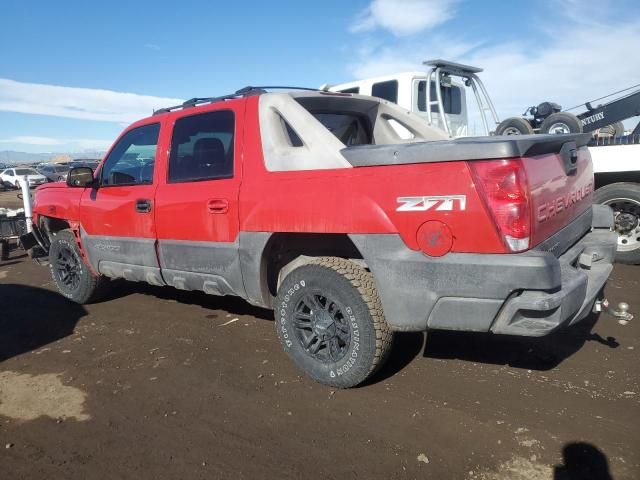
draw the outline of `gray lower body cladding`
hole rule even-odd
[[[420,252],[409,250],[398,235],[350,235],[374,274],[387,321],[395,331],[423,331],[429,329],[442,329],[466,331],[488,331],[501,334],[532,336],[545,335],[560,327],[572,324],[587,316],[611,272],[616,245],[616,234],[610,231],[613,219],[613,214],[594,209],[592,230],[579,238],[563,253],[557,257],[549,251],[532,250],[521,254],[474,254],[452,253],[439,258],[427,257]],[[575,236],[575,226],[567,226],[567,235]],[[575,222],[585,222],[582,217]]]
[[[246,296],[241,273],[239,249],[238,243],[218,242],[202,242],[146,239],[125,237],[89,236],[81,229],[81,237],[88,260],[93,270],[110,278],[122,278],[132,281],[144,281],[153,285],[169,285],[182,290],[200,290],[210,294]]]
[[[203,242],[168,240],[158,240],[158,254],[163,277],[167,284],[183,290],[200,290],[210,294],[246,296],[241,273],[239,258],[239,243],[221,242]]]
[[[81,228],[80,232],[82,242],[87,259],[93,270],[111,278],[122,278],[132,281],[144,281],[154,285],[164,285],[160,271],[155,248],[155,238],[137,238],[102,236],[95,236],[89,235]]]

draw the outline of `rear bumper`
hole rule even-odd
[[[542,336],[564,326],[574,324],[589,314],[612,269],[616,246],[616,234],[611,231],[613,216],[609,208],[595,204],[591,213],[592,230],[580,238],[557,259],[550,251],[533,250],[520,254],[451,254],[438,258],[430,258],[407,248],[397,235],[355,235],[351,237],[374,274],[387,321],[394,330],[411,331],[423,331],[429,329],[442,329],[468,331],[489,331],[500,334],[528,336]],[[569,232],[576,229],[573,224],[565,228]]]
[[[512,335],[539,336],[545,335],[561,327],[571,325],[586,317],[591,311],[612,270],[617,238],[615,232],[594,230],[558,259],[560,266],[560,285],[557,291],[543,291],[525,290],[515,293],[506,300],[492,324],[490,330],[495,333]]]

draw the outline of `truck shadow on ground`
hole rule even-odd
[[[425,358],[452,359],[500,365],[508,365],[516,368],[536,370],[550,370],[575,353],[588,341],[595,341],[610,348],[616,348],[620,345],[614,337],[605,338],[591,331],[598,320],[597,314],[592,314],[575,326],[541,338],[513,337],[485,333],[442,331],[429,331],[425,346],[425,334],[418,332],[396,332],[394,339],[394,344],[388,360],[383,368],[370,380],[375,384],[398,373],[422,353]],[[141,294],[190,305],[198,305],[211,311],[210,315],[217,315],[216,310],[221,310],[237,316],[248,315],[264,320],[273,321],[273,311],[251,305],[239,297],[227,296],[222,297],[209,295],[196,291],[183,291],[168,287],[161,287],[121,280],[112,280],[103,302],[136,294]]]
[[[214,310],[222,310],[237,316],[248,315],[265,320],[273,320],[273,311],[254,306],[239,297],[207,295],[203,292],[178,290],[172,287],[155,286],[140,282],[131,282],[124,280],[119,279],[110,281],[107,291],[100,301],[103,302],[125,297],[134,294],[141,294],[165,300],[171,300],[188,305],[197,305],[212,311],[212,315]]]
[[[394,335],[393,345],[387,361],[381,369],[375,375],[365,382],[362,386],[378,383],[392,377],[401,371],[417,357],[424,348],[426,334],[419,332],[396,332]]]
[[[513,337],[481,333],[442,331],[429,332],[424,353],[424,357],[443,359],[457,359],[481,363],[511,366],[517,368],[543,371],[552,369],[581,349],[586,342],[594,341],[613,349],[620,345],[614,337],[604,338],[591,330],[598,320],[598,314],[592,314],[574,326],[570,327],[544,337]]]
[[[553,480],[614,480],[610,472],[607,457],[603,452],[593,445],[585,442],[575,442],[566,444],[563,448],[563,464],[555,466]]]
[[[31,286],[15,284],[0,284],[0,362],[26,352],[32,351],[72,334],[77,323],[87,312],[84,307],[68,301],[59,293]]]
[[[197,305],[212,311],[205,317],[214,318],[218,315],[217,310],[221,310],[229,313],[234,316],[249,315],[261,320],[274,321],[273,311],[251,305],[239,297],[227,296],[222,297],[209,295],[196,291],[183,291],[168,287],[160,287],[142,283],[135,283],[124,280],[111,280],[108,290],[102,301],[107,301],[135,294],[142,294],[166,300],[173,300],[183,304]],[[407,366],[415,358],[419,355],[423,348],[425,335],[419,332],[397,332],[394,337],[394,344],[388,360],[380,371],[370,380],[373,384],[393,376]]]

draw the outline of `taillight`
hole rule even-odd
[[[531,219],[528,184],[522,162],[518,159],[510,159],[508,160],[495,160],[470,162],[471,169],[474,175],[476,183],[488,209],[491,213],[501,236],[505,244],[512,253],[526,250],[530,247],[531,229]]]

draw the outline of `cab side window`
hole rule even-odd
[[[124,185],[141,185],[153,183],[153,175],[160,124],[156,123],[135,128],[124,135],[109,154],[104,163],[101,175],[101,185],[105,186]]]
[[[459,115],[462,111],[462,100],[460,88],[455,86],[441,86],[441,92],[445,113]],[[417,98],[419,111],[423,112],[427,112],[426,99],[426,81],[423,80],[418,83],[418,91]],[[435,82],[431,81],[430,92],[431,100],[435,101],[437,97]],[[431,105],[431,112],[438,112],[438,105]]]
[[[235,116],[233,112],[227,109],[179,118],[174,125],[170,154],[168,179],[169,183],[198,181],[233,177]]]
[[[372,86],[372,96],[381,98],[394,103],[397,103],[398,95],[398,80],[391,80],[389,81],[374,83]]]

